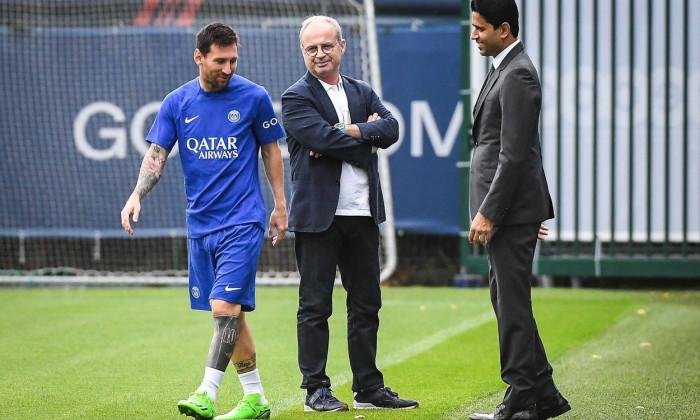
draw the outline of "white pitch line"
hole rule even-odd
[[[422,353],[446,341],[451,338],[468,330],[479,327],[490,321],[495,320],[495,316],[492,310],[489,310],[480,314],[473,318],[467,319],[460,323],[438,331],[427,337],[410,345],[388,355],[378,358],[377,365],[381,368],[385,368],[402,362],[414,356]],[[300,394],[288,395],[281,399],[274,401],[273,414],[285,412],[295,407],[301,409],[302,403],[300,399]],[[348,372],[329,376],[333,377],[333,382],[335,386],[341,386],[350,382],[352,378]]]

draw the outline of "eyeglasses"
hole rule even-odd
[[[309,46],[303,49],[305,54],[310,57],[315,57],[318,55],[319,47],[314,45],[315,46]],[[321,44],[320,49],[325,54],[330,54],[339,43],[338,42],[331,44]]]

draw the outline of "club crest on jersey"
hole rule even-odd
[[[239,111],[235,110],[231,110],[228,114],[228,120],[233,123],[240,121],[241,115]]]
[[[195,286],[191,288],[191,293],[194,298],[197,299],[200,297],[200,291],[198,287],[196,286]]]

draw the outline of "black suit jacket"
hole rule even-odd
[[[474,144],[470,170],[469,193],[471,219],[479,212],[493,221],[494,225],[513,225],[527,223],[537,223],[555,217],[542,162],[538,128],[542,95],[538,74],[530,59],[524,51],[524,46],[520,43],[511,50],[495,72],[487,81],[474,107],[472,133]]]
[[[370,210],[375,223],[379,224],[386,219],[378,171],[378,161],[376,153],[372,153],[372,147],[387,148],[398,140],[398,123],[391,113],[385,108],[368,83],[341,75],[348,102],[352,123],[357,125],[362,133],[362,139],[355,139],[332,127],[338,122],[337,114],[331,100],[321,84],[309,71],[282,94],[282,114],[290,156],[291,178],[291,192],[289,218],[289,230],[297,232],[321,232],[326,230],[333,221],[339,198],[342,161],[365,169],[368,173]],[[368,123],[366,119],[376,112],[382,119]],[[310,151],[322,154],[319,158],[310,157]]]

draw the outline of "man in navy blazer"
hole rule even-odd
[[[543,167],[538,128],[542,97],[539,76],[518,37],[518,9],[514,0],[472,0],[472,38],[477,44],[481,55],[494,57],[492,67],[475,104],[472,131],[474,146],[470,169],[469,197],[472,221],[469,234],[470,242],[484,244],[488,253],[491,300],[497,318],[502,379],[508,386],[503,399],[493,414],[474,413],[469,417],[473,420],[544,420],[558,416],[570,410],[570,405],[557,389],[552,378],[552,368],[548,361],[533,315],[530,284],[535,247],[538,237],[547,233],[540,223],[555,216]]]
[[[386,149],[398,140],[398,123],[368,84],[340,74],[340,63],[346,47],[339,24],[335,19],[325,16],[313,16],[303,21],[300,32],[301,50],[308,72],[284,92],[282,99],[283,120],[290,155],[291,187],[289,230],[295,232],[295,254],[300,275],[299,302],[297,317],[298,361],[303,378],[301,388],[307,389],[304,411],[347,411],[349,406],[333,396],[330,388],[331,382],[325,371],[329,342],[328,319],[332,312],[332,296],[337,268],[347,295],[347,337],[355,408],[414,408],[419,405],[416,401],[399,398],[397,393],[385,386],[383,376],[376,366],[377,336],[379,325],[378,313],[382,303],[379,279],[379,225],[386,219],[378,171],[377,149]]]

